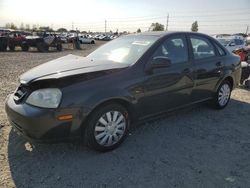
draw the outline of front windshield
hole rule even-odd
[[[232,41],[230,39],[217,39],[222,45],[226,46]]]
[[[127,35],[129,36],[124,36],[113,40],[102,46],[87,56],[89,58],[90,58],[95,61],[96,60],[106,60],[111,61],[115,63],[134,64],[158,38],[157,36],[153,36],[133,35]]]

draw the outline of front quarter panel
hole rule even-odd
[[[143,89],[142,84],[144,79],[138,75],[133,69],[127,69],[120,72],[109,75],[102,77],[74,84],[71,85],[62,89],[63,93],[63,98],[60,106],[61,108],[76,107],[87,108],[92,110],[102,103],[111,100],[119,99],[124,101],[130,104],[135,107],[138,102],[143,96]]]

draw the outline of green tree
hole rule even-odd
[[[5,26],[5,28],[10,29],[10,23],[6,23]]]
[[[38,27],[36,24],[33,24],[32,26],[32,30],[35,31],[37,31]]]
[[[137,30],[137,33],[141,33],[141,29],[139,27]]]
[[[65,28],[60,28],[56,30],[58,31],[56,32],[67,32],[67,29]]]
[[[198,22],[196,21],[194,22],[193,22],[191,27],[191,31],[196,32],[198,32]]]
[[[11,25],[10,29],[12,29],[16,30],[17,28],[17,26],[13,23],[11,23]]]
[[[20,30],[24,30],[24,24],[22,22],[20,25],[20,29],[19,27]]]
[[[39,27],[39,31],[40,30],[48,32],[53,32],[54,30],[48,26],[43,26]]]
[[[7,29],[12,29],[16,30],[17,28],[17,26],[13,23],[6,23],[5,26]]]
[[[92,33],[89,31],[90,32],[85,31],[81,31],[82,34]]]
[[[25,25],[25,30],[30,31],[30,25],[28,24]]]
[[[149,30],[154,31],[164,31],[164,25],[157,22],[156,23],[152,23]]]

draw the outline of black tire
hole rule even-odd
[[[58,52],[59,51],[62,51],[62,44],[57,44],[56,48]]]
[[[0,49],[0,51],[6,51],[7,49],[7,45],[3,45]]]
[[[46,44],[42,43],[37,43],[37,50],[40,52],[47,52],[49,48]]]
[[[216,93],[215,94],[211,103],[213,108],[218,109],[224,109],[228,104],[230,100],[232,88],[232,86],[230,82],[226,80],[224,80],[220,85],[218,88]],[[222,89],[222,87],[227,87],[225,88],[229,87],[229,93],[227,98],[226,96],[226,99],[224,103],[221,103],[219,97],[220,99],[221,94],[220,93]]]
[[[104,152],[112,150],[118,147],[125,139],[128,133],[129,126],[130,122],[129,115],[128,111],[122,106],[118,104],[113,103],[111,104],[105,105],[100,107],[94,111],[93,112],[90,116],[87,121],[86,127],[84,131],[84,136],[85,142],[87,146],[98,151]],[[122,117],[124,117],[123,121],[124,121],[126,125],[124,129],[123,135],[119,138],[117,142],[112,145],[108,146],[100,145],[96,139],[96,130],[95,130],[99,122],[99,119],[105,115],[109,112],[113,112],[113,116],[115,111],[119,112]],[[111,140],[115,142],[115,139],[113,135],[111,139]],[[105,141],[106,145],[109,140],[109,138],[108,137]],[[102,140],[104,140],[104,137],[107,136],[107,132],[106,135],[103,136]],[[107,126],[104,126],[105,130]],[[117,134],[116,137],[117,139]]]
[[[248,88],[250,88],[250,80],[246,80],[245,82],[245,86]]]
[[[92,42],[91,40],[91,44],[95,44],[95,43],[94,39]]]
[[[29,46],[26,44],[24,44],[21,46],[23,52],[24,51],[28,51],[29,50]]]
[[[15,51],[15,45],[9,45],[10,52],[11,51]]]

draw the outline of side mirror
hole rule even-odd
[[[171,66],[171,60],[168,58],[163,56],[159,56],[154,58],[148,63],[148,65],[146,69],[147,72],[152,72],[153,69],[162,68],[166,68]]]
[[[233,42],[231,42],[229,46],[234,46],[237,45]]]

